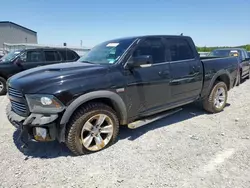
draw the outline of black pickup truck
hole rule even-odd
[[[37,48],[29,49],[15,50],[10,52],[4,56],[0,59],[0,95],[2,95],[6,94],[6,80],[13,75],[22,71],[36,67],[58,63],[68,62],[72,61],[76,61],[80,58],[78,54],[74,51],[70,49],[66,48],[49,48],[45,47],[47,48]]]
[[[204,108],[209,112],[214,113],[222,111],[226,104],[229,91],[236,83],[238,65],[236,57],[216,58],[207,58],[201,59],[191,38],[184,36],[169,36],[144,36],[116,39],[99,44],[76,62],[45,66],[22,72],[10,78],[7,83],[10,102],[7,108],[7,116],[13,125],[21,127],[23,138],[30,138],[27,140],[46,141],[57,140],[65,143],[72,152],[78,155],[99,151],[111,145],[116,140],[120,125],[129,125],[134,122],[165,111],[199,100],[203,103]]]

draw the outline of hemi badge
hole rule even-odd
[[[120,93],[118,92],[124,92],[126,90],[123,88],[118,88],[120,89],[116,89],[116,92]]]

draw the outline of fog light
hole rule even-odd
[[[39,127],[35,127],[33,130],[35,140],[40,141],[46,141],[50,140],[49,133],[48,135],[48,130],[45,128]]]

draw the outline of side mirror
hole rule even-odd
[[[250,61],[250,57],[244,59],[247,61]]]
[[[131,57],[127,63],[128,68],[130,69],[140,67],[143,65],[149,65],[153,63],[153,60],[151,55],[142,55],[144,56],[132,57]]]
[[[14,60],[14,64],[18,66],[21,66],[22,62],[23,62],[20,57],[18,57]]]

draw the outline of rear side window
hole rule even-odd
[[[246,50],[244,50],[245,56],[247,58],[249,58],[248,54]]]
[[[61,59],[58,53],[56,52],[58,51],[44,51],[45,55],[45,59],[48,63],[49,62],[61,61]]]
[[[242,50],[240,51],[241,55],[241,59],[244,61],[246,58],[244,51],[245,50]]]
[[[172,39],[167,39],[167,41],[169,48],[171,61],[178,61],[191,59],[195,58],[194,54],[187,40],[178,38],[174,38]]]
[[[77,58],[74,52],[73,52],[69,50],[60,50],[59,52],[62,57],[64,61],[73,61],[77,59]]]

